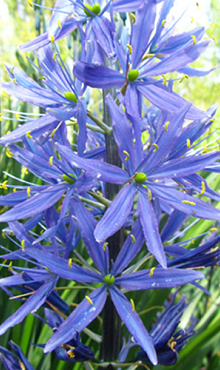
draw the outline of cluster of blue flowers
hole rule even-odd
[[[65,361],[80,362],[90,361],[103,366],[105,361],[173,365],[177,360],[179,351],[193,333],[193,325],[185,330],[179,328],[180,319],[187,305],[185,295],[178,300],[175,294],[149,333],[136,310],[134,300],[126,297],[133,291],[175,288],[189,283],[206,291],[197,281],[205,276],[197,268],[219,264],[220,254],[216,245],[220,240],[215,231],[196,249],[185,248],[188,242],[172,244],[169,240],[181,230],[187,217],[219,221],[220,211],[213,206],[220,198],[198,171],[219,172],[219,151],[213,146],[204,146],[204,140],[210,133],[216,106],[204,111],[179,96],[173,89],[173,80],[168,73],[175,72],[179,82],[192,76],[204,76],[211,71],[199,71],[189,66],[208,46],[209,40],[203,38],[205,30],[201,26],[180,34],[175,32],[175,22],[171,22],[169,15],[175,0],[56,0],[47,31],[19,48],[24,51],[35,51],[29,60],[39,76],[38,81],[32,79],[22,69],[6,64],[11,81],[1,84],[6,93],[40,108],[40,114],[36,119],[15,115],[20,125],[14,130],[1,137],[0,144],[5,146],[6,153],[35,175],[36,182],[12,186],[5,181],[0,184],[4,193],[0,198],[0,204],[7,210],[0,214],[0,222],[8,222],[2,234],[11,241],[13,252],[3,247],[2,265],[8,268],[9,277],[0,279],[0,287],[12,298],[14,289],[23,293],[16,298],[22,302],[17,311],[0,324],[0,335],[24,320],[29,313],[35,313],[40,307],[44,307],[44,318],[40,319],[53,330],[50,339],[42,345],[44,353],[55,351],[58,358]],[[114,308],[131,335],[114,358],[106,358],[104,349],[98,359],[91,348],[81,342],[80,334],[104,309],[104,314]],[[72,310],[56,291],[60,279],[77,283],[91,292]],[[0,359],[6,369],[34,369],[18,346],[10,341],[10,346],[15,355],[0,346]],[[73,47],[74,55],[72,71],[61,57],[58,40],[74,32],[76,36]],[[134,346],[137,350],[135,359],[130,360],[129,352]],[[104,332],[102,347],[112,339]],[[95,88],[103,90],[103,104],[99,102],[101,95]],[[113,334],[121,343],[119,331]],[[32,8],[39,5],[29,1]],[[23,268],[15,262],[23,262]],[[95,100],[95,93],[98,98],[98,105]],[[141,261],[138,256],[141,251]]]

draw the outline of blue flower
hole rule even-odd
[[[127,238],[113,266],[109,267],[109,262],[108,247],[104,244],[99,244],[94,238],[94,230],[96,222],[91,212],[85,208],[82,202],[77,197],[74,201],[74,214],[78,222],[78,226],[87,250],[97,269],[88,265],[84,268],[77,265],[70,260],[56,256],[54,253],[47,252],[47,248],[39,245],[37,248],[27,243],[27,247],[25,247],[25,255],[35,260],[47,268],[55,276],[83,283],[97,283],[102,286],[95,289],[87,296],[58,328],[47,343],[45,347],[45,352],[51,351],[64,343],[68,343],[74,336],[77,332],[81,332],[86,326],[98,316],[104,306],[109,291],[109,293],[119,315],[137,342],[147,354],[153,364],[157,364],[157,356],[151,338],[146,330],[135,309],[134,303],[129,301],[119,288],[131,290],[160,289],[174,287],[194,281],[203,277],[200,272],[191,270],[184,270],[176,268],[170,268],[164,269],[160,267],[150,270],[149,269],[133,272],[131,267],[128,271],[124,271],[136,255],[141,248],[144,242],[144,238],[141,225],[138,220],[135,224],[130,234]],[[20,238],[24,238],[24,233],[21,226],[16,223],[10,223],[10,227],[15,235]],[[16,314],[13,314],[14,319],[10,318],[0,326],[0,332],[2,333],[15,323],[16,318]],[[11,255],[6,255],[9,260]]]
[[[8,342],[12,350],[15,354],[15,356],[13,353],[6,349],[0,346],[0,359],[2,362],[6,370],[19,370],[23,369],[30,370],[34,370],[34,369],[25,356],[23,352],[19,346],[12,341]]]

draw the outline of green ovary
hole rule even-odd
[[[64,95],[64,97],[73,102],[77,103],[77,98],[75,94],[71,92],[66,92]]]
[[[101,9],[100,5],[98,3],[96,4],[95,4],[92,6],[88,4],[85,4],[85,5],[94,15],[98,15],[100,13]],[[83,9],[86,15],[91,17],[93,16],[89,11],[84,8],[85,9]]]
[[[139,184],[140,184],[144,183],[147,179],[147,177],[145,173],[139,172],[141,173],[137,173],[137,174],[134,178],[135,182]]]
[[[139,75],[139,71],[135,69],[131,70],[128,72],[128,81],[132,82],[136,80],[137,79]]]
[[[75,180],[71,177],[74,175],[68,174],[71,176],[69,176],[65,174],[61,177],[65,180],[65,181],[71,184],[74,184],[75,182]]]
[[[115,277],[109,274],[110,275],[106,275],[104,278],[104,283],[108,285],[113,285],[115,280]]]

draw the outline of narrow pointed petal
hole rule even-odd
[[[127,183],[120,191],[115,198],[110,206],[105,213],[101,220],[98,224],[95,230],[94,235],[97,241],[101,242],[107,238],[112,235],[122,227],[126,221],[131,211],[133,204],[136,191],[135,187]]]
[[[94,262],[97,267],[102,273],[103,275],[107,274],[107,270],[108,266],[105,266],[105,258],[103,249],[101,244],[96,241],[94,235],[94,230],[97,222],[91,212],[86,209],[83,204],[79,199],[80,198],[74,197],[74,213],[77,218],[80,231],[86,247],[88,253]]]
[[[12,315],[7,319],[0,325],[0,335],[1,335],[6,332],[9,328],[19,323],[31,312],[36,312],[40,306],[42,306],[53,289],[55,285],[56,281],[54,279],[50,280],[44,284],[34,292],[28,300]]]
[[[144,242],[144,237],[142,229],[142,227],[139,220],[137,220],[134,226],[123,245],[118,255],[113,267],[112,272],[114,272],[114,275],[119,275],[129,264],[137,254],[141,248]]]
[[[0,222],[4,222],[13,221],[30,217],[38,214],[54,205],[62,196],[66,190],[66,185],[55,185],[48,188],[39,193],[36,194],[22,203],[17,205],[8,211],[0,215]]]
[[[73,72],[78,79],[90,87],[101,88],[122,87],[125,82],[125,76],[120,73],[109,68],[104,66],[94,65],[79,61],[80,62],[76,62],[74,68]]]
[[[153,32],[156,15],[156,5],[154,1],[150,0],[151,1],[143,2],[142,6],[137,10],[136,15],[136,20],[132,28],[131,42],[132,50],[131,56],[132,62],[132,69],[135,69],[140,62],[147,48],[152,31]]]
[[[138,343],[147,354],[151,362],[155,365],[157,364],[157,357],[155,349],[153,343],[152,339],[148,333],[136,311],[133,311],[131,303],[127,299],[116,287],[112,287],[110,290],[112,300],[120,317],[125,324],[137,343]]]
[[[149,187],[154,195],[159,196],[157,197],[174,208],[179,210],[192,216],[204,219],[215,220],[220,220],[220,210],[207,203],[206,203],[198,198],[189,195],[178,190],[163,186],[157,185],[151,183]]]
[[[144,270],[127,274],[125,274],[120,277],[116,279],[115,283],[120,285],[123,288],[128,289],[132,291],[140,290],[157,289],[163,289],[181,286],[195,281],[196,280],[204,278],[204,276],[201,272],[192,270],[173,268],[169,268],[165,269],[161,268],[156,268],[151,277],[150,274],[151,270]]]
[[[138,210],[146,241],[148,250],[154,255],[157,260],[163,267],[167,267],[166,259],[162,243],[158,229],[158,224],[152,203],[148,201],[148,196],[140,192],[139,191],[138,200]]]
[[[106,287],[101,287],[94,291],[88,296],[92,302],[92,304],[85,298],[69,316],[58,328],[58,329],[52,336],[47,343],[44,350],[45,353],[53,351],[57,347],[62,344],[66,343],[70,340],[75,336],[77,332],[80,332],[94,320],[99,314],[102,310],[104,306],[107,296]]]

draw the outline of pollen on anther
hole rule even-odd
[[[130,234],[130,235],[132,239],[132,243],[133,245],[136,241],[136,239],[134,235],[132,234]]]
[[[31,131],[27,131],[26,134],[27,137],[31,139],[32,139],[32,135],[31,134],[30,135]]]
[[[186,200],[182,200],[181,203],[185,204],[194,205],[192,206],[196,205],[196,203],[191,201]]]
[[[21,242],[21,248],[24,252],[25,246],[25,242],[24,238]]]
[[[105,242],[103,245],[103,251],[107,250],[106,249],[107,244],[108,246],[108,242]]]
[[[167,121],[164,126],[164,129],[167,133],[168,127],[168,126],[170,123],[171,122]]]
[[[85,297],[90,304],[93,305],[93,303],[90,297],[86,295]]]
[[[18,85],[17,81],[14,77],[13,82],[17,85]]]
[[[9,148],[7,148],[6,151],[6,156],[10,158],[13,156],[13,155]]]
[[[205,182],[203,181],[202,180],[201,185],[202,189],[200,193],[202,196],[204,194],[206,189],[205,186]]]
[[[59,28],[61,29],[62,27],[60,20],[58,20],[57,23]]]
[[[136,311],[135,310],[135,304],[133,299],[131,298],[130,300],[132,308],[132,312]]]
[[[30,0],[28,0],[28,4],[32,7],[33,7],[33,2]]]
[[[5,190],[7,190],[8,189],[6,184],[7,184],[8,181],[6,180],[2,183],[1,187]]]
[[[165,75],[164,74],[160,75],[163,77],[163,84],[166,85],[167,80]]]
[[[150,189],[148,187],[148,201],[151,202],[152,198],[152,193]]]
[[[159,149],[159,146],[155,143],[151,144],[156,148],[152,151],[155,152]]]
[[[15,115],[17,120],[20,120],[20,117],[18,113],[15,114],[17,115]]]
[[[27,195],[29,199],[31,196],[31,188],[29,186],[27,189]]]
[[[127,151],[123,150],[123,152],[126,156],[125,161],[127,161],[130,157],[129,153]]]
[[[180,83],[185,79],[189,79],[189,76],[185,74],[180,80],[179,83]]]
[[[52,155],[49,159],[49,162],[50,166],[53,166],[53,157]]]
[[[210,231],[217,231],[219,230],[215,227],[211,228],[210,227]]]
[[[59,53],[54,53],[52,58],[53,58],[54,63],[56,61],[56,57],[58,54]]]
[[[8,266],[8,270],[10,271],[13,271],[12,265],[13,263],[11,260]]]
[[[68,266],[71,270],[72,266],[72,258],[69,258],[68,261]]]
[[[51,43],[54,43],[55,39],[54,35],[51,35],[50,38]]]
[[[150,270],[149,277],[152,277],[155,269],[157,267],[152,267]]]
[[[190,139],[187,139],[186,146],[187,144],[187,148],[190,148],[191,144]]]
[[[191,37],[193,41],[193,44],[196,44],[196,37],[197,36],[193,35]]]
[[[132,46],[129,44],[125,45],[127,46],[129,51],[129,56],[132,52]]]
[[[166,19],[164,19],[161,24],[163,28],[165,27]]]

